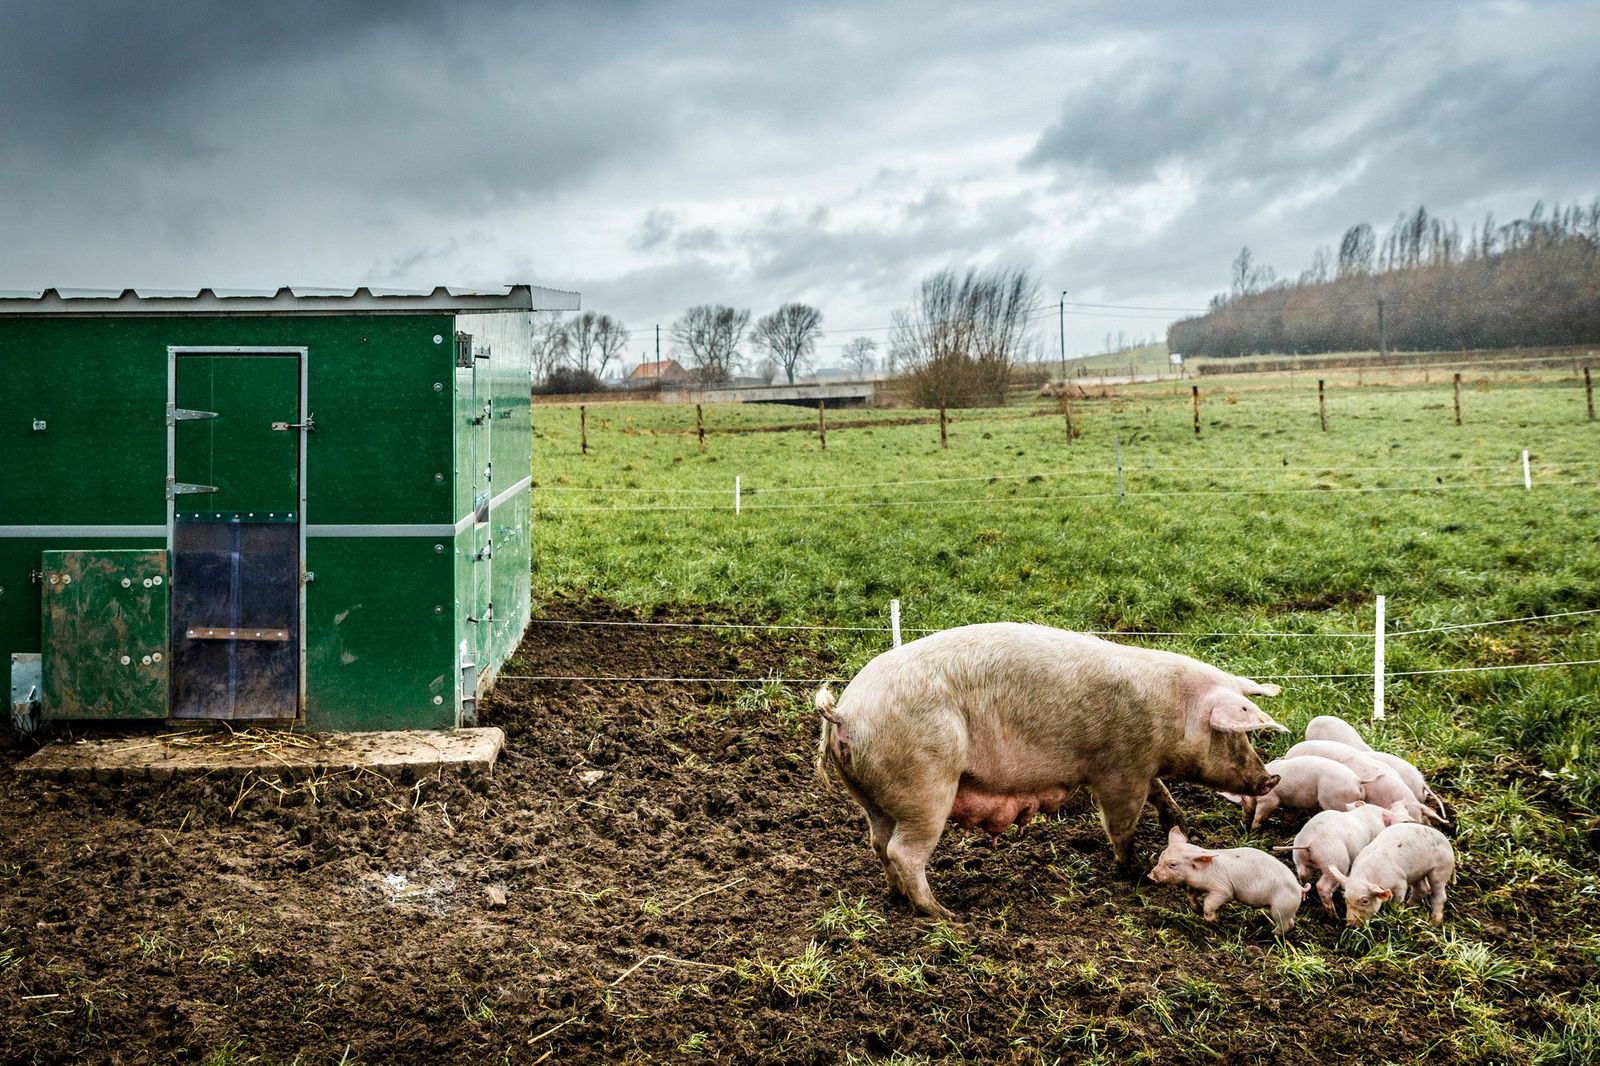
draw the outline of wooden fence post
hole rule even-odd
[[[698,402],[695,406],[699,452],[703,454],[706,449],[706,434],[704,425],[702,405]]]
[[[946,427],[947,423],[945,406],[942,401],[939,408],[939,418],[941,447],[947,449],[947,431]]]
[[[1069,447],[1073,443],[1073,439],[1075,435],[1072,417],[1072,411],[1069,397],[1064,392],[1062,399],[1067,441]]]
[[[827,444],[826,437],[825,406],[823,402],[819,400],[818,405],[818,415],[819,435],[821,450],[826,452]]]
[[[1460,372],[1455,372],[1453,379],[1454,401],[1454,411],[1455,425],[1459,426],[1462,424],[1461,405],[1461,388],[1462,376]]]
[[[1318,388],[1319,413],[1322,431],[1327,433],[1328,427],[1325,399],[1324,379],[1318,379]]]
[[[588,450],[587,443],[587,428],[586,405],[580,404],[580,425],[581,447],[582,453],[586,455]]]
[[[1199,408],[1200,402],[1200,389],[1198,385],[1193,385],[1192,390],[1193,420],[1193,424],[1194,434],[1198,439],[1201,435],[1201,424]]]
[[[1595,409],[1590,367],[1584,366],[1583,371],[1584,383],[1586,396],[1587,418],[1590,422],[1595,420]]]

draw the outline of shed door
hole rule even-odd
[[[300,498],[302,431],[300,356],[293,354],[179,354],[175,356],[174,501],[171,608],[173,718],[295,719],[300,712]]]

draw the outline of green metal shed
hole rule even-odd
[[[517,284],[495,290],[44,291],[0,293],[0,662],[10,661],[13,708],[35,708],[44,719],[201,719],[287,723],[314,731],[447,727],[474,723],[476,699],[517,645],[529,619],[531,311],[577,309],[577,294]]]

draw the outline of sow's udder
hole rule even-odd
[[[1038,813],[1053,814],[1062,806],[1070,794],[1070,790],[1061,786],[1052,786],[1035,791],[1016,793],[998,793],[985,790],[964,781],[959,787],[948,819],[968,829],[979,828],[996,836],[1014,824],[1025,825]]]

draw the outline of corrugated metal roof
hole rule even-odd
[[[165,314],[170,315],[242,314],[264,312],[314,314],[391,313],[418,311],[468,312],[506,310],[576,311],[580,305],[579,293],[522,284],[486,288],[441,286],[430,289],[407,289],[376,287],[334,288],[296,286],[273,289],[206,288],[181,290],[52,288],[39,290],[0,290],[0,316]]]

